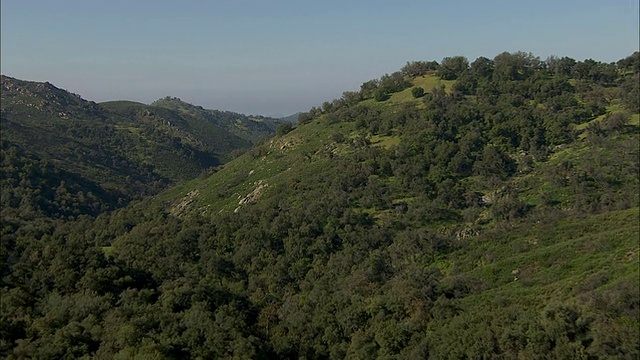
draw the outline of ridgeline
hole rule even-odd
[[[195,107],[170,97],[149,106],[126,102],[95,104],[69,96],[62,110],[47,100],[36,108],[4,85],[11,79],[3,77],[3,166],[2,301],[0,354],[8,358],[166,358],[321,359],[606,358],[635,359],[640,356],[639,227],[640,53],[611,64],[552,57],[544,61],[520,51],[472,61],[460,56],[425,62],[411,62],[397,72],[364,83],[361,89],[300,114],[298,124],[281,124],[273,135],[222,166],[222,155],[258,139],[256,129],[241,134],[250,118],[222,122],[228,114]],[[103,194],[97,189],[122,192],[136,185],[136,193],[155,183],[143,196]],[[57,194],[46,196],[64,178],[69,199]],[[116,197],[143,199],[123,207],[113,206]],[[27,217],[34,201],[45,200],[36,217]],[[93,187],[91,201],[80,201],[80,191]],[[154,196],[161,188],[189,178]],[[28,84],[50,90],[50,84]],[[79,213],[65,214],[65,205]]]

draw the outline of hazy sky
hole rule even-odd
[[[444,56],[463,55],[472,60],[479,56],[493,57],[503,51],[527,51],[544,59],[550,55],[569,56],[581,61],[588,58],[609,62],[628,56],[639,48],[639,0],[440,1],[334,1],[230,0],[226,1],[58,0],[1,0],[1,70],[3,74],[27,80],[46,81],[94,101],[125,99],[147,103],[170,94],[206,108],[229,110],[250,114],[287,115],[338,97],[346,90],[357,90],[362,82],[397,70],[410,60],[441,60]]]

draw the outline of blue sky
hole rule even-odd
[[[628,56],[639,48],[639,0],[512,1],[420,1],[408,2],[382,1],[300,1],[230,0],[226,1],[44,0],[1,0],[1,70],[3,74],[27,80],[47,81],[94,101],[125,99],[148,103],[158,98],[170,95],[207,108],[229,110],[250,114],[287,115],[341,96],[342,91],[357,90],[362,82],[397,70],[410,60],[441,60],[444,56],[463,55],[472,60],[480,56],[493,57],[503,51],[527,51],[544,59],[550,55],[569,56],[581,61],[588,58],[609,62]]]

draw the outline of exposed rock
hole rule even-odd
[[[269,144],[270,149],[271,148],[276,148],[280,150],[280,151],[284,151],[288,149],[292,149],[298,146],[301,142],[300,138],[295,136],[289,136],[291,137],[280,138],[272,140]]]
[[[238,205],[240,205],[233,210],[236,214],[243,205],[257,201],[261,196],[264,190],[268,185],[267,183],[262,180],[258,180],[260,181],[255,182],[256,188],[251,192],[245,196],[241,200],[240,198]]]
[[[170,212],[172,215],[177,216],[184,214],[189,208],[199,194],[199,190],[193,190],[184,197],[177,202],[175,204],[171,209]]]
[[[460,230],[456,232],[456,236],[457,240],[462,240],[466,239],[470,237],[474,237],[479,235],[479,231],[475,228],[471,227],[472,228],[465,228]]]
[[[254,202],[258,200],[262,194],[263,190],[269,185],[261,180],[254,184],[258,185],[257,186],[254,190],[239,201],[239,205],[243,205],[249,203]]]

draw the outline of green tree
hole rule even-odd
[[[423,88],[421,87],[414,87],[411,92],[413,97],[415,98],[419,98],[423,96],[424,96],[425,92]]]
[[[495,146],[488,144],[484,148],[479,158],[473,166],[474,173],[489,177],[494,176],[504,180],[508,175],[512,174],[515,169],[515,162],[507,156]]]
[[[626,58],[620,60],[616,63],[618,67],[624,70],[631,71],[634,73],[640,73],[640,53],[639,51],[635,51],[634,53]]]
[[[408,63],[399,71],[405,76],[411,77],[415,77],[422,76],[435,71],[438,67],[438,63],[434,61],[427,62],[425,61],[413,61]]]
[[[630,111],[634,113],[640,113],[640,73],[637,73],[634,75],[626,78],[624,82],[620,85],[621,92],[621,96],[624,106]]]
[[[386,100],[390,97],[386,91],[382,88],[379,88],[375,90],[373,96],[375,100],[381,102]]]
[[[391,74],[385,74],[380,78],[379,87],[388,93],[392,93],[401,91],[411,86],[411,83],[405,78],[401,72],[395,72]]]
[[[442,60],[437,72],[437,75],[443,79],[448,80],[454,80],[458,78],[468,67],[469,63],[466,57],[462,56],[455,56],[453,57],[446,57]]]
[[[276,135],[278,136],[282,136],[293,130],[293,124],[289,123],[285,123],[280,125],[276,128]]]
[[[552,74],[567,77],[571,76],[573,72],[573,69],[577,62],[573,58],[565,57],[559,58],[555,56],[551,56],[545,61],[548,71]]]
[[[537,70],[541,68],[542,64],[539,58],[530,53],[520,52],[510,53],[504,52],[494,57],[494,77],[501,81],[520,80],[524,80],[528,78]]]

